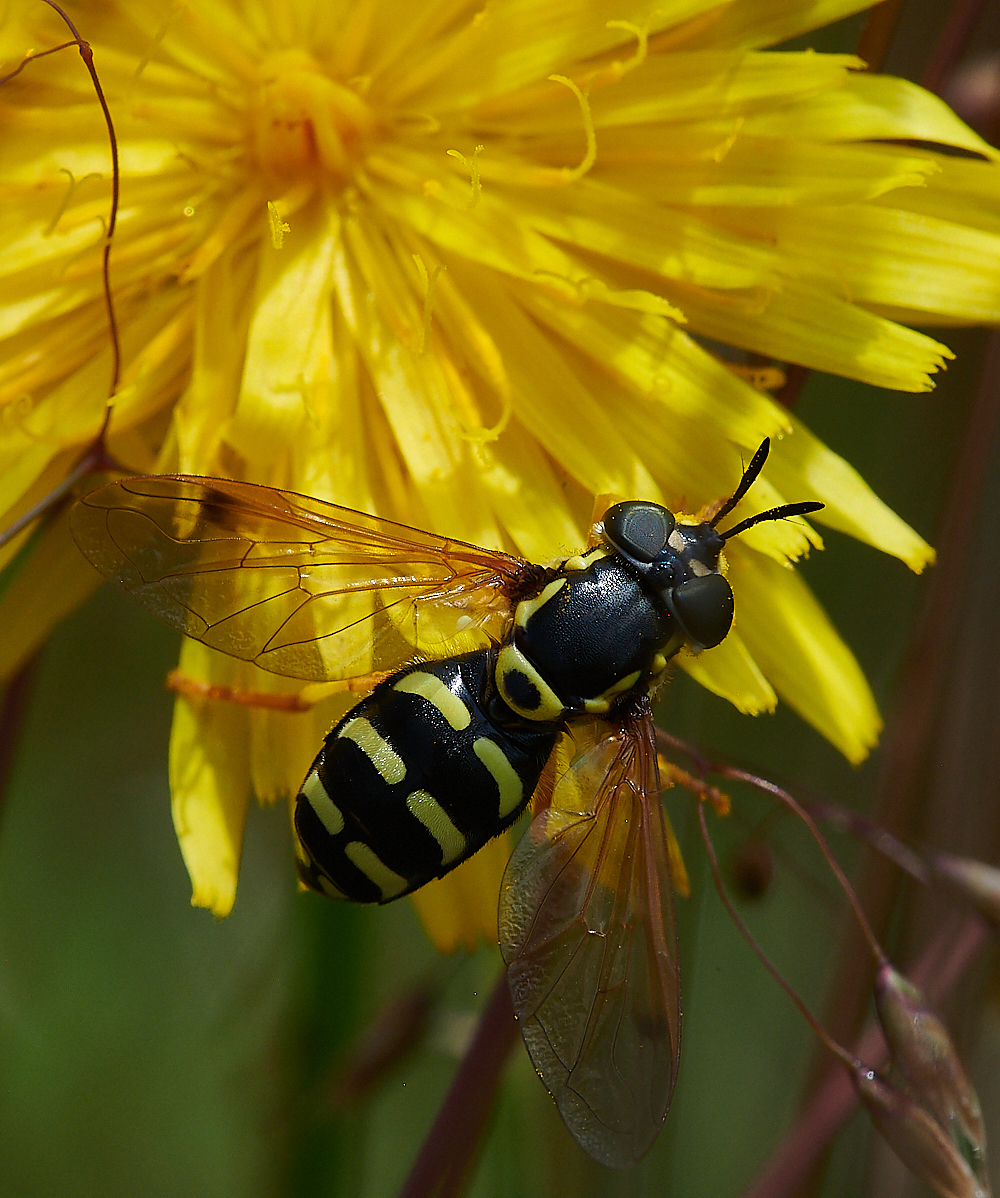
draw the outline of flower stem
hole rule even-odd
[[[850,809],[837,804],[824,801],[812,801],[803,804],[813,817],[852,835],[865,842],[920,883],[926,885],[931,884],[931,877],[927,866],[922,858],[905,844],[882,828],[874,821]]]
[[[960,60],[986,6],[985,0],[957,0],[931,59],[921,76],[920,83],[929,90],[939,94]]]
[[[398,1198],[450,1198],[458,1194],[469,1172],[483,1133],[504,1066],[516,1041],[517,1033],[506,969],[501,974],[482,1014],[473,1039],[458,1069],[442,1105]]]
[[[698,803],[697,807],[701,833],[718,895],[733,923],[764,967],[789,997],[820,1041],[851,1070],[858,1064],[856,1059],[830,1036],[770,959],[760,947],[735,909],[725,887],[712,841],[709,832],[703,803]]]
[[[741,781],[778,800],[805,824],[850,903],[860,930],[877,964],[885,964],[887,959],[871,927],[854,889],[812,817],[803,805],[775,783],[743,769],[707,759],[661,729],[656,728],[658,742],[691,755],[700,770],[734,781]]]
[[[792,1198],[806,1182],[823,1156],[829,1142],[852,1114],[859,1101],[858,1093],[849,1076],[837,1067],[828,1071],[779,1147],[751,1185],[744,1192],[741,1198]],[[978,916],[968,916],[959,924],[949,920],[938,932],[906,976],[938,1006],[990,941],[988,925]],[[888,1060],[888,1050],[878,1023],[871,1021],[857,1045],[856,1055],[877,1070]]]
[[[102,260],[102,275],[105,304],[112,347],[112,372],[108,393],[109,399],[117,392],[121,360],[120,342],[115,309],[109,274],[110,252],[117,221],[120,193],[120,170],[117,138],[109,107],[93,61],[93,53],[89,43],[85,41],[65,11],[53,0],[43,1],[58,14],[73,35],[74,42],[63,45],[75,44],[87,69],[106,124],[110,148],[112,168],[112,196],[104,240]]]
[[[900,19],[905,0],[885,0],[871,9],[856,48],[857,55],[866,61],[869,71],[875,73],[881,71],[883,65]]]
[[[938,565],[929,577],[924,603],[914,627],[895,689],[896,697],[881,748],[873,820],[896,838],[907,839],[928,778],[944,772],[936,733],[943,710],[960,703],[952,675],[952,662],[967,617],[963,605],[977,524],[1000,429],[1000,334],[992,333],[979,386],[954,465],[947,504],[936,541],[939,548]],[[846,1043],[853,1039],[865,1016],[874,974],[868,963],[867,947],[851,927],[845,931],[828,1003],[832,1033]],[[871,857],[862,870],[856,888],[871,925],[880,930],[889,924],[898,893],[900,873],[880,855]],[[990,710],[996,696],[984,691],[960,699],[967,709]]]
[[[39,658],[35,653],[8,682],[0,706],[0,806],[4,802],[9,781],[26,718]]]

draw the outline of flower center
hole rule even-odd
[[[327,76],[317,62],[304,50],[286,50],[270,56],[261,64],[259,92],[252,113],[252,144],[261,171],[286,179],[321,173],[345,184],[374,134],[377,124],[373,112],[357,92]]]

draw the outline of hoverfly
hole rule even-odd
[[[278,674],[311,681],[372,677],[371,690],[329,733],[296,798],[294,818],[301,878],[326,895],[363,902],[387,903],[448,872],[517,820],[537,791],[550,798],[515,849],[502,885],[498,926],[513,1002],[529,1054],[573,1136],[592,1157],[615,1168],[634,1164],[651,1148],[666,1114],[678,1068],[680,1008],[672,893],[651,702],[678,650],[715,647],[731,629],[735,600],[719,564],[725,541],[755,524],[813,512],[823,504],[798,502],[759,513],[720,533],[716,527],[738,504],[762,469],[770,444],[765,439],[732,495],[706,523],[683,523],[659,503],[621,502],[607,510],[588,550],[548,567],[278,489],[218,479],[174,475],[127,479],[101,487],[78,502],[71,521],[77,544],[92,563],[162,619],[209,646]]]

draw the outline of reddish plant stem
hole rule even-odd
[[[930,878],[927,866],[919,855],[872,820],[848,808],[824,801],[811,801],[803,804],[813,817],[842,830],[864,841],[902,870],[923,884],[930,884]]]
[[[66,478],[38,503],[0,534],[0,548],[7,544],[36,519],[53,514],[64,501],[75,484],[88,473],[114,466],[104,448],[104,440],[111,414],[111,401],[118,389],[121,367],[120,337],[110,277],[110,255],[120,204],[120,170],[118,142],[110,109],[94,64],[92,48],[82,37],[71,19],[55,0],[42,0],[59,15],[73,36],[73,40],[41,52],[30,54],[12,71],[0,78],[0,86],[13,78],[32,62],[75,44],[88,72],[107,128],[112,168],[112,193],[102,252],[102,285],[111,346],[112,368],[107,395],[109,402],[97,437],[84,451],[79,462]]]
[[[38,654],[28,660],[7,684],[0,706],[0,806],[4,802],[10,777],[26,718],[38,662]]]
[[[860,1100],[849,1076],[839,1066],[830,1069],[805,1105],[796,1122],[759,1175],[743,1194],[741,1198],[790,1198],[808,1179],[826,1151],[830,1140],[849,1118]],[[990,929],[979,916],[967,916],[957,927],[953,921],[942,927],[907,974],[910,980],[923,991],[933,1005],[939,1005],[990,941]],[[888,1050],[880,1027],[872,1020],[857,1044],[856,1055],[872,1068],[880,1068],[888,1059]]]
[[[102,261],[102,274],[105,303],[112,349],[112,376],[109,384],[108,397],[112,397],[117,391],[120,373],[120,341],[109,273],[110,251],[116,227],[120,196],[120,174],[118,144],[113,122],[108,104],[93,61],[93,54],[89,43],[84,40],[70,18],[55,0],[42,0],[56,12],[71,32],[81,57],[88,72],[107,128],[112,164],[112,195],[107,226],[104,241]]]
[[[790,363],[785,366],[786,383],[775,393],[775,399],[790,411],[794,409],[812,372],[810,368],[796,363]]]
[[[762,965],[788,996],[818,1039],[837,1057],[850,1068],[856,1064],[855,1059],[840,1045],[833,1041],[799,996],[755,940],[730,899],[724,883],[716,852],[709,832],[703,803],[698,802],[699,825],[717,894],[731,920]]]
[[[961,596],[982,495],[995,445],[1000,414],[1000,334],[992,334],[982,378],[955,465],[948,501],[937,542],[940,552],[900,675],[896,700],[881,751],[874,821],[896,838],[907,840],[915,811],[930,776],[929,763],[940,704],[946,700],[949,665],[961,617]],[[869,1001],[873,972],[866,942],[852,927],[846,929],[830,1001],[829,1027],[836,1039],[846,1043],[854,1038]],[[876,934],[886,927],[896,900],[900,877],[898,869],[882,857],[871,857],[856,888]]]
[[[660,728],[655,728],[658,744],[683,751],[690,756],[702,773],[713,773],[729,780],[742,782],[774,798],[803,822],[810,833],[852,907],[860,932],[867,942],[876,965],[886,964],[886,957],[870,926],[853,888],[821,833],[809,811],[790,794],[778,785],[747,770],[709,759]]]
[[[478,1150],[503,1069],[518,1036],[507,977],[504,969],[483,1012],[472,1041],[458,1069],[442,1105],[398,1198],[452,1198],[460,1192]]]
[[[901,16],[905,0],[885,0],[871,9],[865,25],[856,47],[856,53],[867,63],[869,72],[879,72],[882,68]]]
[[[77,483],[89,474],[105,470],[123,470],[120,466],[110,458],[104,447],[104,435],[110,416],[111,410],[110,405],[106,410],[105,418],[97,438],[89,447],[82,458],[66,477],[40,500],[0,533],[0,549],[6,546],[35,521],[44,516],[52,516],[70,496]]]
[[[878,964],[885,963],[886,958],[876,937],[870,926],[853,888],[809,813],[787,792],[775,784],[745,770],[733,766],[720,765],[713,767],[713,771],[726,779],[743,782],[773,797],[783,804],[805,824],[846,896],[856,917],[858,930],[867,942],[874,960]]]
[[[986,6],[985,0],[957,0],[953,7],[949,20],[937,44],[935,51],[920,80],[922,86],[938,94],[948,80],[960,60]]]

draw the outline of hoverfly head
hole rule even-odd
[[[678,523],[674,514],[660,504],[644,501],[633,501],[615,505],[606,512],[603,526],[605,539],[661,599],[695,652],[718,645],[730,631],[735,604],[731,587],[720,571],[719,560],[725,541],[759,523],[812,513],[825,505],[808,501],[782,505],[750,517],[721,533],[715,526],[737,506],[761,472],[770,450],[769,438],[764,440],[747,466],[736,490],[710,521],[698,525]]]

